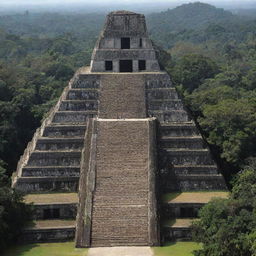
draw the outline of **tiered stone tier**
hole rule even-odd
[[[86,129],[86,120],[96,115],[98,108],[98,96],[99,84],[98,77],[93,75],[88,76],[78,71],[65,90],[56,105],[51,111],[49,115],[44,121],[42,125],[36,132],[32,140],[20,160],[14,180],[13,184],[15,188],[28,194],[28,202],[34,202],[35,210],[35,226],[28,229],[25,233],[23,238],[28,241],[63,241],[74,237],[75,229],[75,225],[74,221],[76,216],[77,201],[76,196],[80,172],[81,153],[84,143],[84,137]],[[65,200],[72,195],[73,200]],[[42,202],[42,197],[46,199]],[[69,221],[64,220],[69,219]]]
[[[182,205],[178,206],[170,202],[163,204],[162,211],[162,221],[165,226],[164,228],[163,239],[191,239],[190,229],[191,219],[197,218],[198,210],[213,197],[216,197],[216,192],[208,192],[211,191],[222,191],[227,189],[223,177],[219,172],[216,164],[212,158],[210,151],[195,125],[184,108],[184,106],[176,91],[172,86],[168,76],[163,74],[161,78],[159,75],[157,81],[149,81],[147,84],[147,110],[149,115],[156,117],[159,121],[158,138],[160,179],[162,194],[187,191],[190,196],[190,202],[183,198]],[[201,197],[207,191],[207,200],[198,204],[198,197]],[[195,191],[203,191],[200,193],[192,193]]]
[[[151,78],[147,85],[147,109],[149,116],[155,116],[159,121],[158,142],[159,148],[159,157],[165,161],[165,165],[162,170],[163,172],[165,184],[163,184],[163,190],[167,192],[176,191],[209,190],[218,190],[227,189],[222,175],[220,174],[207,146],[202,137],[199,133],[195,125],[184,108],[183,104],[176,91],[172,86],[167,74],[162,76],[158,75],[158,80],[155,81]]]

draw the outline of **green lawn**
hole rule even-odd
[[[76,249],[74,246],[74,242],[67,242],[63,243],[48,243],[32,244],[15,247],[5,253],[3,256],[86,256],[88,250],[86,249]]]
[[[197,243],[193,242],[176,242],[172,243],[168,243],[165,245],[161,247],[153,247],[155,256],[193,256],[192,252],[194,251],[192,250],[196,250],[201,248],[201,245]]]
[[[67,242],[65,243],[46,243],[34,244],[19,246],[13,248],[2,255],[4,256],[86,256],[88,249],[76,249],[74,246],[74,242]],[[193,256],[192,251],[201,248],[200,244],[193,242],[179,242],[175,243],[168,243],[164,246],[160,247],[155,247],[153,248],[155,256]]]

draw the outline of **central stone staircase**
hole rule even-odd
[[[145,121],[108,121],[107,120],[97,122],[97,154],[96,159],[97,165],[96,184],[93,199],[92,224],[91,245],[94,247],[100,246],[131,245],[147,245],[149,237],[148,224],[148,217],[149,183],[148,165],[149,157],[149,142],[148,123]]]

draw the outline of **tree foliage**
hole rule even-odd
[[[27,205],[23,202],[23,198],[21,194],[11,188],[10,187],[10,179],[5,174],[5,163],[0,160],[0,251],[2,251],[9,245],[14,243],[17,241],[18,237],[21,233],[22,229],[27,223],[31,218],[32,209],[31,206]]]
[[[199,86],[205,79],[214,77],[214,76],[219,72],[218,67],[211,59],[202,55],[194,54],[189,54],[191,55],[186,55],[181,58],[177,63],[172,71],[171,70],[173,80],[177,84],[182,84],[184,88],[185,89],[189,92],[191,92],[197,88],[199,87]]]
[[[241,172],[239,174],[233,188],[229,199],[214,199],[200,210],[199,215],[201,219],[193,224],[193,235],[195,240],[203,243],[203,249],[195,252],[195,256],[249,256],[256,255],[255,247],[256,223],[256,165],[254,164],[248,166]]]

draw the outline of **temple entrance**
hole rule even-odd
[[[194,214],[193,208],[191,207],[181,207],[180,210],[180,214],[181,218],[190,218],[195,217]]]
[[[120,72],[133,72],[133,64],[132,60],[120,60],[119,64],[120,70],[119,68]]]
[[[60,218],[60,209],[44,209],[43,214],[43,219],[56,219]]]
[[[130,49],[130,38],[126,37],[122,38],[121,39],[121,49]]]

